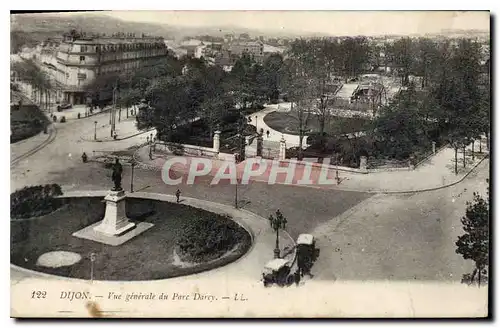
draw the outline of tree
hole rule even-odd
[[[422,77],[421,82],[421,88],[424,89],[429,85],[429,81],[434,72],[439,68],[438,64],[440,55],[438,47],[436,43],[432,40],[428,38],[419,38],[415,46],[414,52],[416,52],[413,64],[414,68],[416,74]]]
[[[302,147],[304,138],[306,135],[309,122],[311,118],[312,108],[314,99],[311,99],[312,89],[311,79],[306,75],[304,67],[296,60],[292,59],[288,59],[283,66],[281,73],[281,85],[286,94],[288,99],[291,103],[291,109],[289,113],[290,116],[296,119],[299,136],[299,148],[298,159],[302,160],[303,156]]]
[[[457,174],[457,155],[458,149],[466,147],[479,133],[481,126],[478,113],[481,113],[481,107],[485,105],[481,100],[481,94],[479,86],[480,67],[479,52],[478,44],[470,40],[461,40],[456,48],[450,48],[448,44],[443,45],[440,61],[441,68],[436,74],[430,93],[431,97],[436,109],[433,113],[433,117],[438,123],[440,131],[448,140],[455,150],[455,171]],[[464,152],[464,163],[465,161],[465,150]]]
[[[257,84],[263,87],[263,93],[267,101],[273,102],[277,102],[279,98],[280,92],[280,73],[282,69],[283,65],[283,58],[281,54],[273,54],[266,59],[263,64],[262,70],[257,77]]]
[[[473,193],[473,202],[467,202],[466,214],[461,220],[465,234],[459,237],[456,243],[457,248],[456,253],[462,255],[464,259],[474,261],[475,267],[472,273],[464,275],[462,282],[472,284],[477,280],[478,286],[484,281],[488,271],[489,259],[489,189],[488,186],[487,198],[483,199],[478,193]]]
[[[262,92],[258,92],[258,90],[263,90],[257,86],[257,74],[261,68],[249,54],[245,53],[236,61],[229,77],[232,86],[231,90],[237,102],[244,111],[247,107],[249,102],[252,107],[259,98],[262,98]]]
[[[172,141],[173,134],[178,125],[185,123],[187,120],[193,117],[194,101],[190,93],[189,86],[189,80],[182,75],[177,77],[162,77],[153,82],[148,88],[146,92],[145,98],[149,103],[150,107],[139,111],[137,118],[137,125],[139,129],[156,128],[159,134],[159,139],[167,141]]]
[[[399,39],[395,42],[392,48],[393,52],[393,58],[395,59],[395,63],[400,71],[401,81],[402,85],[405,86],[409,84],[409,77],[411,70],[413,66],[414,57],[412,49],[413,47],[412,39],[407,37]]]
[[[21,60],[23,61],[15,62],[11,63],[11,70],[15,72],[18,76],[20,80],[26,83],[30,84],[33,90],[33,96],[40,107],[44,108],[48,108],[48,104],[50,100],[50,94],[53,87],[50,78],[47,73],[46,73],[40,69],[33,60]]]
[[[379,114],[372,122],[371,127],[372,137],[376,142],[376,148],[382,155],[401,160],[407,158],[421,147],[431,144],[429,132],[434,129],[434,122],[427,120],[427,113],[423,109],[425,104],[417,95],[414,84],[411,82],[406,91],[401,92],[397,95],[386,105],[381,108]]]

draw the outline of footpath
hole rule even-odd
[[[486,149],[486,143],[483,139],[482,153],[479,153],[479,142],[476,142],[475,147],[474,159],[472,159],[472,145],[467,146],[465,168],[463,161],[463,152],[459,151],[458,156],[458,173],[455,175],[455,153],[453,149],[446,147],[442,149],[433,156],[413,170],[395,171],[385,171],[366,174],[342,171],[338,171],[339,183],[336,178],[337,170],[332,166],[325,168],[311,166],[310,176],[313,183],[307,184],[296,184],[301,180],[305,170],[303,165],[296,165],[294,170],[295,174],[291,181],[286,181],[286,174],[278,173],[275,180],[275,184],[291,184],[301,187],[377,193],[407,193],[428,191],[448,187],[460,182],[467,176],[479,165],[489,165],[489,153]],[[167,160],[176,156],[158,152],[154,152],[151,159],[149,153],[149,145],[138,149],[134,155],[135,159],[143,168],[160,171]],[[268,183],[274,161],[262,159],[260,165],[265,165],[266,169],[258,176],[252,177],[250,181]],[[176,164],[171,167],[171,170],[184,175],[188,173],[188,165]],[[214,176],[219,168],[223,166],[225,162],[218,160],[212,160],[212,169],[209,175]],[[238,178],[242,177],[248,161],[244,161],[236,166]],[[326,177],[328,184],[322,184],[318,183],[320,177]],[[258,166],[251,169],[257,170]]]
[[[117,137],[115,138],[112,137],[109,123],[97,125],[95,131],[92,131],[92,133],[81,136],[81,140],[92,142],[109,142],[128,139],[136,136],[143,135],[145,142],[148,137],[150,138],[156,136],[156,129],[142,130],[137,129],[136,124],[136,120],[135,116],[131,116],[128,118],[123,118],[120,122],[116,121],[115,129]]]

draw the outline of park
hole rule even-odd
[[[367,280],[462,282],[463,274],[485,270],[484,262],[470,263],[457,254],[454,242],[461,233],[460,219],[466,211],[466,200],[477,190],[484,194],[489,167],[489,86],[473,56],[464,56],[475,50],[475,43],[463,41],[454,53],[442,53],[439,44],[427,49],[428,43],[403,38],[392,47],[394,72],[372,72],[367,52],[338,67],[331,63],[349,53],[348,42],[365,51],[369,42],[362,38],[350,38],[333,51],[325,49],[316,58],[308,53],[327,40],[304,41],[304,48],[292,47],[287,56],[273,55],[261,64],[244,55],[228,73],[197,58],[177,59],[169,56],[158,69],[111,75],[88,86],[89,90],[119,84],[120,92],[105,110],[88,117],[84,105],[62,113],[68,120],[42,121],[24,144],[43,137],[43,124],[57,129],[57,137],[41,149],[12,163],[11,226],[11,269],[21,279],[42,274],[73,279],[107,281],[166,281],[203,275],[222,283],[229,277],[235,281],[242,277],[258,283],[265,263],[277,258],[296,268],[296,240],[303,233],[314,235],[322,252],[312,268],[314,276],[301,282]],[[400,59],[406,46],[413,49],[411,65]],[[21,68],[16,64],[22,83],[32,82]],[[436,56],[432,61],[418,56],[424,50]],[[472,84],[460,85],[463,76],[471,76]],[[117,158],[123,167],[116,173],[113,164]],[[444,73],[451,72],[458,78],[449,82]],[[470,60],[470,65],[457,64],[453,59]],[[475,273],[466,281],[483,281]],[[330,183],[320,186],[321,173]],[[13,151],[24,146],[13,141]],[[308,174],[314,182],[302,184]],[[434,68],[423,70],[423,61]],[[454,96],[444,98],[443,89]],[[467,87],[475,92],[460,92]]]

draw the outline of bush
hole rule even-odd
[[[168,148],[173,154],[177,156],[181,156],[184,155],[184,146],[181,144],[170,144],[169,143]]]
[[[177,248],[180,254],[179,255],[192,262],[203,262],[215,259],[223,255],[234,248],[238,244],[243,242],[249,237],[248,233],[232,220],[227,217],[223,218],[218,218],[196,217],[191,224],[187,225],[177,242]]]
[[[11,219],[23,219],[45,215],[54,211],[62,205],[62,200],[54,197],[62,195],[62,191],[60,186],[56,184],[49,184],[47,185],[43,185],[28,187],[18,190],[11,194]]]
[[[65,123],[66,121],[66,120],[65,116],[62,116],[60,120],[61,123]]]

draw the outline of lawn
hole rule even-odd
[[[298,121],[294,116],[287,113],[279,112],[271,112],[264,117],[264,122],[271,128],[280,132],[294,135],[298,135]],[[343,132],[348,133],[359,132],[364,130],[365,126],[369,121],[369,120],[362,118],[350,118],[334,116],[330,116],[330,121],[333,125],[333,121],[338,121],[343,127]],[[317,115],[311,115],[307,127],[308,133],[319,132],[320,126]],[[328,123],[326,125],[325,132],[329,133]]]
[[[94,280],[148,280],[161,279],[196,273],[225,265],[237,259],[247,252],[252,240],[246,232],[236,251],[211,263],[189,268],[183,268],[173,265],[173,252],[178,238],[191,224],[198,217],[210,218],[216,220],[226,220],[219,215],[185,205],[149,200],[127,199],[127,216],[134,221],[152,222],[155,226],[120,246],[110,246],[72,236],[72,233],[98,221],[104,216],[105,206],[101,198],[92,198],[81,198],[67,199],[67,204],[59,210],[39,219],[11,221],[11,263],[29,269],[69,277],[84,279],[90,279],[90,265],[89,254],[96,253],[96,259],[94,266]],[[65,251],[79,253],[83,259],[74,265],[55,269],[36,266],[37,259],[43,254],[52,251]]]

